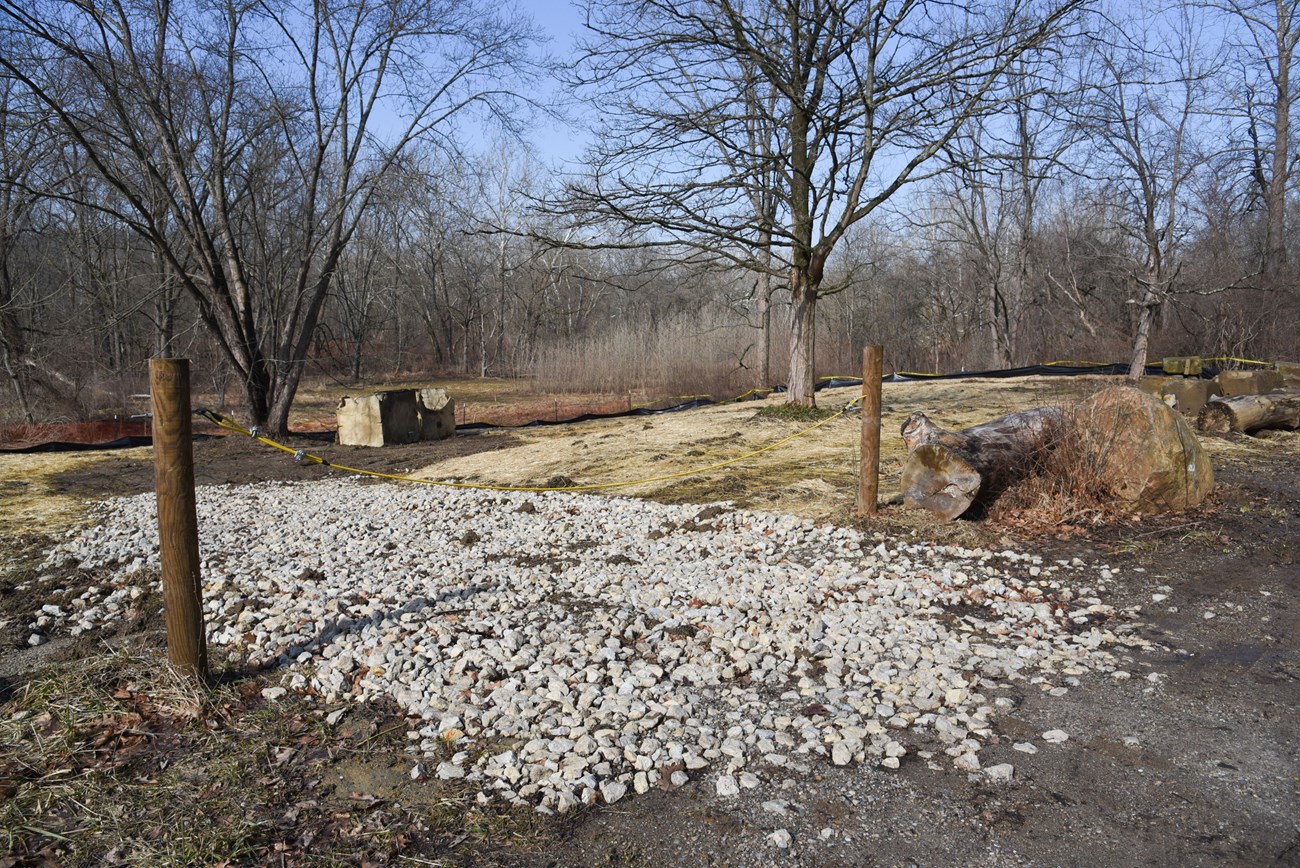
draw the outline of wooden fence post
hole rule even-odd
[[[153,443],[165,618],[169,659],[174,666],[184,674],[199,681],[206,681],[208,677],[206,641],[203,620],[192,445],[189,366],[188,359],[151,359],[150,364],[150,384],[153,408]]]
[[[861,433],[860,475],[857,502],[857,516],[862,517],[876,516],[878,504],[880,432],[881,428],[881,403],[883,350],[882,346],[868,346],[863,351],[863,375],[861,409],[862,426]]]

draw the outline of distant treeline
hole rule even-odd
[[[416,373],[532,377],[540,390],[724,392],[793,381],[796,400],[816,375],[856,373],[864,344],[884,344],[889,369],[951,371],[1066,359],[1113,362],[1194,353],[1272,359],[1297,355],[1300,306],[1292,109],[1300,1],[1096,5],[1069,0],[991,4],[916,3],[875,16],[856,0],[826,0],[815,22],[789,17],[778,0],[748,4],[743,18],[722,0],[593,3],[591,31],[573,57],[544,58],[533,22],[481,2],[272,1],[254,6],[0,1],[0,421],[57,421],[137,408],[151,355],[191,357],[198,389],[247,406],[252,420],[283,427],[301,376],[359,382]],[[587,119],[594,144],[582,163],[558,169],[528,149],[528,127],[543,113],[561,109]],[[568,104],[543,106],[535,96],[559,81]]]

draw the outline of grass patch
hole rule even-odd
[[[756,421],[774,421],[808,423],[818,422],[838,414],[841,410],[818,406],[814,407],[808,407],[785,404],[773,404],[757,411],[752,418]]]

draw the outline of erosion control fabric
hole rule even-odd
[[[1006,378],[1034,376],[1125,375],[1130,367],[1126,364],[1078,364],[1052,363],[997,370],[965,371],[942,374],[910,372],[893,372],[883,377],[882,382],[918,382],[974,378]],[[488,422],[473,422],[457,426],[457,433],[473,433],[487,429],[540,427],[633,416],[646,416],[680,412],[714,404],[757,399],[773,393],[784,393],[788,388],[782,384],[768,390],[753,390],[735,398],[718,401],[706,396],[692,396],[687,400],[664,407],[645,406],[611,413],[585,413],[564,419],[536,420],[520,425],[500,425]],[[129,436],[98,443],[82,443],[54,441],[14,448],[0,448],[3,453],[23,453],[117,449],[151,445],[152,441],[149,436]],[[815,387],[817,391],[829,388],[842,388],[861,385],[861,377],[836,376],[821,378]],[[1210,379],[1218,374],[1218,369],[1206,366],[1201,373],[1202,378]],[[1158,375],[1164,373],[1160,364],[1146,366],[1147,375]],[[195,435],[197,439],[209,435]]]

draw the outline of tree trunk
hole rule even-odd
[[[35,419],[28,396],[26,382],[22,371],[12,363],[10,350],[6,342],[0,341],[0,358],[3,362],[3,368],[14,390],[24,420],[28,423],[34,423]]]
[[[289,363],[285,366],[290,370],[278,374],[268,397],[269,404],[264,425],[267,434],[278,437],[289,434],[288,420],[300,377],[301,363]]]
[[[768,388],[772,387],[771,364],[771,321],[772,277],[770,273],[763,273],[760,277],[759,295],[760,343],[760,356],[758,381],[756,385],[760,388]]]
[[[1152,290],[1149,286],[1139,306],[1139,317],[1133,345],[1133,352],[1127,379],[1130,383],[1135,384],[1144,375],[1147,361],[1151,327],[1153,322],[1156,308],[1158,303]]]
[[[1197,427],[1203,432],[1223,434],[1232,431],[1243,433],[1265,428],[1284,427],[1300,430],[1300,391],[1290,390],[1279,390],[1262,395],[1246,395],[1214,398],[1203,407],[1197,416]]]
[[[267,363],[262,359],[258,359],[242,384],[252,427],[264,427],[269,429],[267,433],[282,434],[287,432],[287,421],[285,429],[277,430],[270,422],[272,379]],[[287,420],[287,407],[284,415]],[[234,369],[238,374],[238,367]]]
[[[817,298],[817,288],[808,285],[807,277],[792,269],[792,295],[790,365],[787,404],[796,406],[815,407],[815,306]]]
[[[1263,267],[1265,286],[1270,289],[1276,289],[1287,260],[1285,230],[1288,182],[1291,171],[1289,139],[1291,115],[1290,69],[1293,55],[1295,22],[1290,17],[1290,4],[1278,2],[1276,6],[1277,16],[1275,31],[1277,54],[1275,75],[1274,128],[1274,143],[1271,158],[1271,175],[1265,191],[1267,216],[1266,221],[1266,238]]]
[[[902,474],[902,492],[906,505],[923,508],[946,520],[956,519],[978,502],[984,504],[998,495],[1006,486],[1032,469],[1039,453],[1051,445],[1064,424],[1064,412],[1058,407],[1044,407],[1014,413],[955,433],[935,426],[923,413],[913,413],[902,425],[902,435],[909,452]]]

